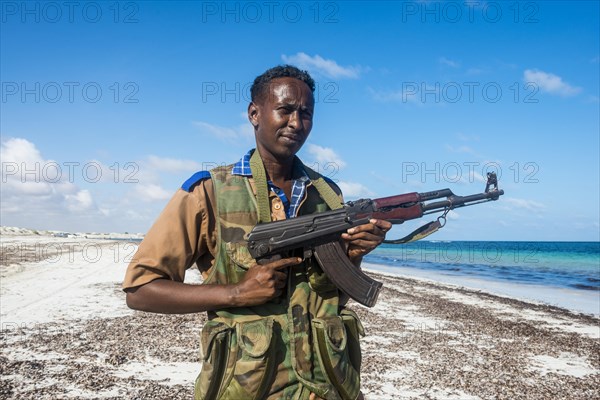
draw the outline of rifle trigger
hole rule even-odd
[[[310,249],[305,249],[303,253],[303,259],[305,260],[310,259],[313,255],[313,251]]]

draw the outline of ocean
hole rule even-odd
[[[420,241],[402,245],[383,244],[364,258],[375,269],[455,284],[459,284],[526,299],[536,300],[574,310],[600,315],[600,242],[521,242],[499,241]]]

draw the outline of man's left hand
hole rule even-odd
[[[371,219],[368,224],[361,225],[348,229],[347,233],[343,233],[342,237],[348,246],[348,257],[354,264],[358,265],[362,259],[362,257],[370,252],[384,241],[386,232],[390,230],[393,224],[385,220],[377,219]]]

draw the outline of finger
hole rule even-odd
[[[276,270],[283,269],[292,266],[300,264],[303,260],[299,257],[289,257],[291,258],[286,258],[275,261],[276,262],[269,263],[269,267]]]
[[[375,238],[382,238],[379,236],[377,236],[365,233],[359,233],[352,235],[346,234],[342,234],[342,239],[344,239],[347,243],[351,244],[358,240],[378,240]]]
[[[368,232],[363,232],[352,235],[348,235],[348,237],[344,237],[347,241],[352,242],[359,240],[378,242],[378,243],[383,240],[384,236],[383,232],[381,232],[381,234],[372,233]]]
[[[380,228],[379,226],[371,224],[367,224],[352,228],[346,233],[342,233],[342,238],[346,240],[353,240],[357,238],[368,238],[379,241],[384,239],[387,231],[386,228]],[[388,226],[385,223],[384,226]],[[387,223],[391,226],[389,222]],[[383,220],[381,221],[388,222]]]
[[[272,271],[274,279],[278,281],[285,281],[287,278],[287,274],[284,272],[277,270],[273,270],[275,271]]]
[[[371,221],[376,221],[376,223],[372,223],[356,226],[347,230],[347,233],[351,235],[356,234],[362,232],[372,232],[378,234],[385,234],[385,232],[391,228],[391,223],[387,222],[389,221],[372,219]],[[389,228],[385,228],[389,226]]]
[[[379,228],[383,230],[384,233],[388,231],[393,227],[392,223],[386,220],[378,219],[371,219],[370,222],[371,223]]]
[[[354,240],[350,245],[352,249],[363,249],[369,251],[374,249],[378,246],[380,242],[379,241],[375,241],[365,240],[357,239],[359,240]]]
[[[365,224],[356,226],[348,229],[347,232],[349,235],[353,235],[362,232],[367,231],[371,231],[373,230],[375,226],[374,225],[369,223],[370,224]]]
[[[274,286],[277,289],[283,289],[286,285],[286,281],[284,280],[280,281],[275,281]]]

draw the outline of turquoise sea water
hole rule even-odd
[[[402,245],[381,245],[363,259],[372,269],[479,289],[506,296],[542,302],[577,311],[600,316],[600,242],[533,242],[471,241],[420,241]]]
[[[396,267],[418,271],[422,277],[424,272],[435,272],[437,276],[444,275],[455,278],[460,277],[507,283],[511,283],[558,288],[564,288],[600,294],[600,242],[528,242],[444,241],[422,241],[401,245],[381,245],[364,259],[369,263],[384,265],[391,270]]]

